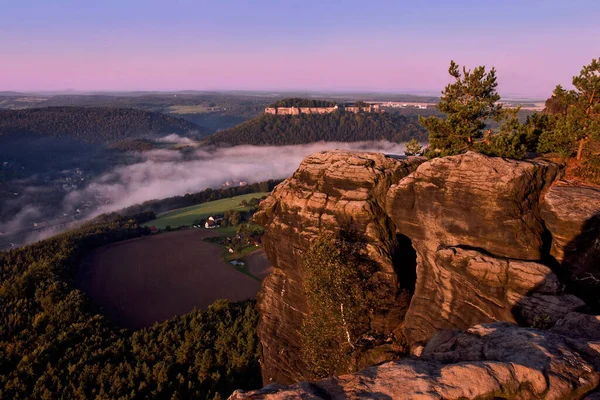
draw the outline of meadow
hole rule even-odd
[[[154,226],[159,229],[164,229],[168,226],[174,229],[183,226],[192,226],[194,221],[198,219],[208,218],[210,215],[221,214],[229,210],[236,210],[242,212],[250,209],[239,205],[244,200],[248,201],[253,198],[260,198],[269,194],[268,192],[257,192],[233,197],[204,203],[188,207],[173,210],[161,215],[156,219],[145,223],[144,226]],[[221,230],[227,228],[219,228]]]

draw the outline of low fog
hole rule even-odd
[[[388,154],[404,154],[404,145],[383,141],[379,142],[358,142],[354,143],[322,142],[305,145],[277,146],[239,146],[227,148],[196,148],[191,154],[170,150],[155,150],[144,153],[145,161],[131,165],[118,167],[112,171],[99,177],[84,190],[70,193],[64,201],[72,204],[84,201],[98,191],[110,198],[110,203],[98,208],[94,215],[115,211],[149,200],[196,192],[209,188],[217,188],[227,181],[240,181],[251,183],[272,179],[284,178],[291,175],[298,167],[303,158],[315,152],[330,149],[347,149],[382,152]]]
[[[337,142],[321,142],[305,145],[275,146],[240,146],[224,148],[201,147],[191,140],[173,134],[158,140],[167,143],[174,143],[188,146],[182,150],[160,149],[138,154],[140,161],[129,165],[116,166],[112,170],[93,179],[83,189],[70,192],[63,197],[61,215],[70,214],[82,203],[94,203],[92,210],[86,213],[86,219],[105,213],[116,211],[148,200],[157,199],[201,191],[207,188],[219,188],[227,181],[252,183],[272,179],[284,178],[291,175],[306,156],[319,151],[331,149],[347,149],[404,155],[404,145],[385,141],[345,143]],[[25,226],[30,227],[31,217],[44,214],[43,205],[26,205],[23,211],[10,220],[0,224],[0,232],[13,232]],[[31,236],[27,241],[31,242],[55,234],[56,229]]]

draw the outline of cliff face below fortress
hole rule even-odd
[[[412,382],[416,391],[423,384],[440,395],[422,398],[470,398],[467,385],[450,397],[444,376],[454,376],[458,388],[461,367],[449,364],[468,362],[471,378],[489,382],[478,395],[502,396],[502,390],[519,394],[509,398],[534,398],[543,391],[556,390],[554,398],[578,398],[598,385],[597,337],[566,345],[565,325],[582,332],[591,329],[584,313],[598,310],[600,276],[597,216],[600,212],[600,192],[595,189],[560,185],[561,166],[544,160],[513,161],[471,153],[428,161],[418,158],[396,159],[379,154],[336,151],[319,153],[307,157],[293,176],[280,185],[262,205],[254,218],[267,229],[263,242],[274,271],[265,281],[258,305],[261,316],[258,333],[263,347],[262,363],[264,383],[292,384],[309,378],[301,358],[299,333],[306,307],[303,285],[306,274],[299,259],[321,230],[335,232],[351,227],[361,233],[366,259],[378,266],[371,279],[379,283],[381,306],[371,314],[371,328],[376,339],[359,358],[356,370],[401,357],[400,348],[408,349],[413,356],[364,370],[358,374],[319,383],[324,393],[350,393],[350,387],[372,390],[384,376]],[[515,371],[518,356],[532,347],[544,348],[550,358],[522,365],[531,375]],[[276,396],[303,392],[310,399],[310,385],[275,389],[260,395]],[[569,371],[561,366],[564,351],[573,352]],[[562,371],[557,381],[552,379],[554,369]],[[554,333],[524,327],[552,328]],[[506,350],[490,351],[492,344]]]

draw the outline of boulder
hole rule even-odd
[[[548,188],[560,173],[561,167],[557,164],[542,160],[520,161],[486,156],[472,151],[461,155],[434,159],[420,165],[416,171],[391,187],[387,195],[387,211],[397,227],[397,231],[435,251],[439,246],[465,246],[484,250],[493,256],[527,260],[540,260],[542,256],[544,226],[539,214],[540,195]]]
[[[293,383],[306,377],[306,368],[300,358],[300,339],[299,332],[306,307],[304,293],[303,280],[305,276],[301,263],[301,255],[320,232],[336,232],[348,228],[360,233],[359,241],[364,245],[364,258],[376,266],[376,272],[371,279],[376,280],[383,300],[380,309],[374,311],[371,323],[373,329],[386,335],[398,329],[408,306],[409,297],[402,295],[402,285],[392,260],[396,245],[393,225],[385,213],[386,194],[391,185],[397,182],[414,170],[424,160],[416,157],[398,159],[375,153],[363,153],[343,151],[319,152],[305,158],[295,173],[276,188],[268,198],[261,204],[253,219],[265,227],[263,245],[274,270],[263,282],[263,290],[258,300],[258,308],[261,315],[258,331],[262,346],[262,370],[264,382]]]
[[[557,279],[547,267],[530,261],[540,261],[544,255],[544,227],[539,208],[540,198],[561,172],[561,166],[545,160],[516,161],[469,152],[461,155],[435,159],[421,164],[415,171],[391,187],[387,194],[386,209],[396,228],[396,232],[411,239],[417,254],[417,285],[405,321],[405,334],[411,346],[418,346],[427,342],[437,330],[447,328],[465,329],[475,323],[498,320],[515,321],[513,308],[527,295],[536,292],[543,294],[549,291],[549,282],[554,282],[551,295],[559,294]]]
[[[529,325],[541,324],[550,325],[571,312],[583,306],[584,302],[574,296],[563,294],[561,285],[557,277],[547,266],[536,262],[496,258],[477,251],[453,247],[440,249],[432,253],[428,249],[417,246],[417,252],[426,256],[419,258],[419,273],[416,290],[405,320],[405,336],[413,346],[426,343],[437,331],[445,329],[465,329],[475,324],[485,322],[504,321]]]
[[[408,358],[368,368],[360,372],[310,383],[302,383],[291,386],[273,386],[250,392],[237,391],[229,398],[234,400],[251,399],[357,399],[471,399],[475,398],[530,399],[578,399],[597,388],[600,377],[593,364],[571,346],[568,338],[558,333],[517,327],[506,323],[480,324],[462,333],[450,332],[441,332],[442,339],[433,339],[420,358]]]
[[[596,188],[577,186],[564,186],[554,186],[545,194],[541,208],[541,215],[548,229],[552,235],[551,253],[561,265],[561,269],[569,281],[570,289],[582,296],[595,308],[600,308],[600,190]]]

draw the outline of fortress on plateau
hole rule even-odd
[[[275,115],[289,115],[312,114],[328,114],[339,110],[343,110],[346,112],[356,113],[361,112],[380,113],[384,112],[378,104],[370,104],[372,105],[360,106],[340,106],[336,105],[332,107],[269,107],[265,108],[265,113]]]

